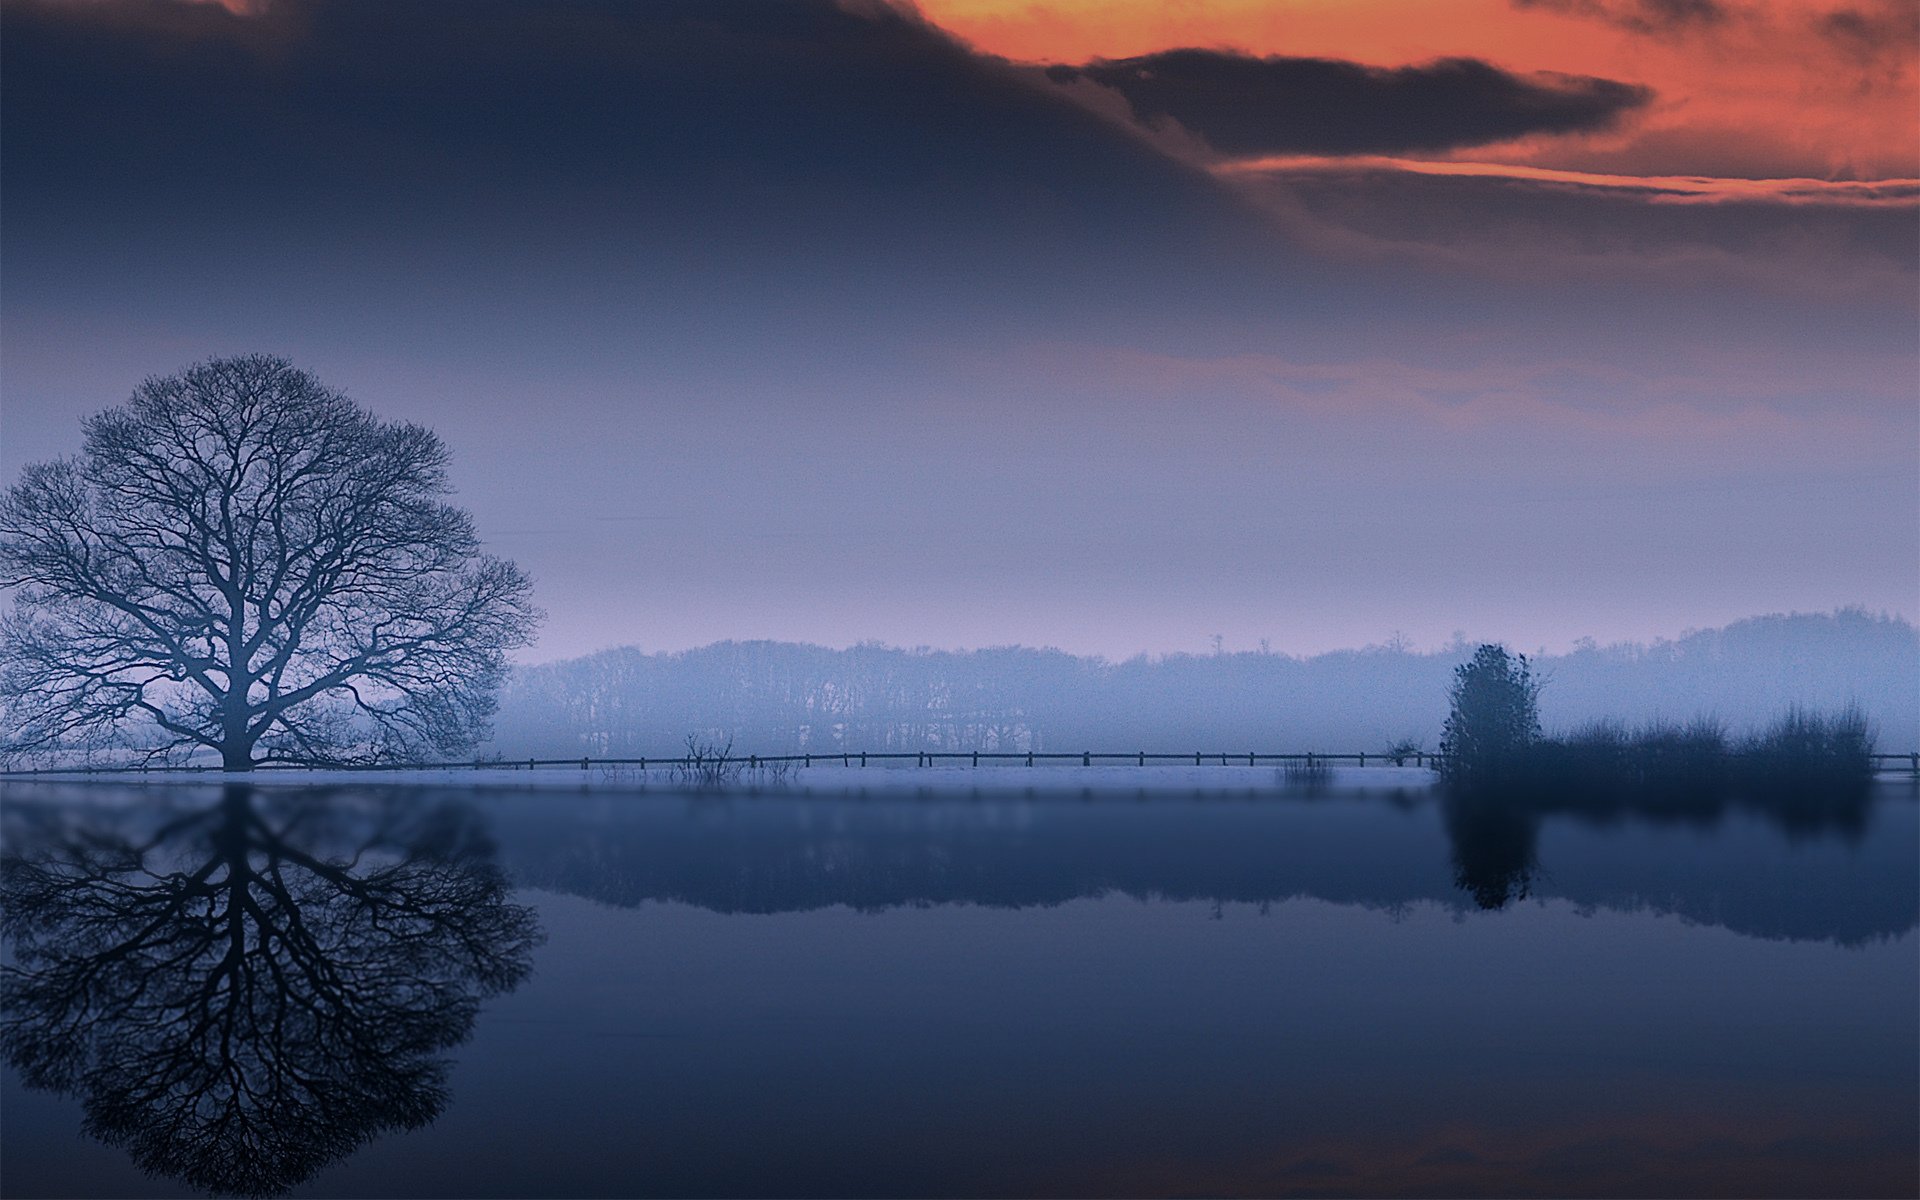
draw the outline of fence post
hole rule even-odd
[[[804,766],[810,768],[811,764],[811,754],[807,753],[804,757]]]
[[[861,764],[864,769],[867,765],[867,753],[862,751],[861,758]]]
[[[1250,751],[1248,755],[1248,766],[1251,767],[1255,766],[1255,753]]]
[[[1202,765],[1202,756],[1200,752],[1196,750],[1194,757],[1195,767]]]
[[[758,770],[758,760],[757,755],[750,755],[750,769]]]
[[[1034,754],[1031,749],[1027,752],[1026,761],[1026,766],[1031,767],[1034,765]]]
[[[1083,767],[1090,767],[1091,763],[1090,751],[1083,751]]]
[[[976,750],[972,752],[972,760],[971,765],[975,768],[977,768],[979,764],[979,752]]]
[[[581,768],[584,772],[589,769],[589,757],[583,756],[581,763]]]
[[[1916,778],[1920,778],[1920,752],[1916,752],[1910,755],[1911,769],[1913,774]]]
[[[530,758],[527,765],[530,772],[534,771],[535,763],[535,759]]]
[[[1366,754],[1364,751],[1359,754],[1359,760],[1358,765],[1363,768],[1366,766]]]
[[[1139,754],[1138,765],[1143,768],[1145,765],[1145,754],[1143,750]]]

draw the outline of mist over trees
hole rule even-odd
[[[954,653],[863,645],[846,649],[761,641],[722,643],[678,653],[648,653],[629,647],[513,671],[503,694],[491,750],[506,755],[678,755],[689,732],[735,741],[736,748],[759,753],[918,750],[1374,751],[1406,738],[1437,749],[1454,673],[1474,652],[1465,641],[1432,653],[1381,645],[1302,658],[1263,652],[1137,658],[1118,663],[1051,650],[1003,648]],[[1832,614],[1758,617],[1652,644],[1582,645],[1567,654],[1528,656],[1542,685],[1538,706],[1543,727],[1551,733],[1606,719],[1634,722],[1712,715],[1736,731],[1758,728],[1794,704],[1831,710],[1855,701],[1878,727],[1882,747],[1896,752],[1920,744],[1920,632],[1903,620],[1846,609]]]

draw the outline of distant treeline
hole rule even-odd
[[[507,755],[678,755],[692,732],[759,753],[915,750],[1373,751],[1404,740],[1437,747],[1454,669],[1473,653],[1465,641],[1433,653],[1383,645],[1300,658],[1277,653],[1178,655],[1113,662],[1050,650],[1000,648],[961,652],[898,649],[868,644],[839,651],[800,643],[726,642],[684,652],[650,654],[631,647],[515,671],[502,697],[492,749]],[[1536,656],[1542,723],[1551,733],[1605,720],[1636,723],[1710,716],[1736,732],[1763,726],[1792,705],[1831,710],[1855,703],[1878,729],[1881,747],[1900,751],[1920,744],[1920,632],[1903,620],[1844,609],[1832,614],[1758,617],[1652,644],[1583,645],[1568,654]]]

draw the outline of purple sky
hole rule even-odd
[[[492,547],[530,568],[549,619],[536,660],[622,643],[672,649],[729,637],[969,646],[1018,642],[1113,654],[1226,646],[1306,651],[1406,636],[1433,645],[1459,631],[1527,646],[1665,635],[1761,612],[1855,605],[1920,616],[1920,435],[1913,209],[1770,199],[1678,205],[1560,182],[1331,172],[1231,186],[1071,99],[1038,73],[970,51],[913,19],[815,4],[473,4],[460,9],[354,0],[281,0],[250,16],[148,0],[5,5],[1,51],[0,479],[78,446],[80,417],[123,399],[140,379],[227,352],[279,352],[388,417],[425,421],[452,444],[459,490]],[[1465,137],[1444,113],[1385,108],[1350,137],[1416,138]]]

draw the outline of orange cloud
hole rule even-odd
[[[1624,136],[1564,140],[1523,147],[1528,165],[1623,174],[1731,175],[1728,145],[1736,146],[1742,175],[1859,180],[1905,179],[1920,174],[1920,134],[1911,115],[1920,104],[1920,22],[1910,0],[1720,0],[1720,17],[1656,30],[1602,17],[1613,9],[1598,4],[1515,4],[1508,0],[1194,0],[1174,6],[1158,0],[920,0],[926,17],[984,51],[1023,61],[1077,63],[1097,57],[1123,58],[1181,46],[1232,48],[1255,54],[1314,55],[1392,67],[1456,55],[1482,58],[1510,70],[1590,75],[1653,87],[1659,97],[1642,122]]]
[[[1743,201],[1871,207],[1910,207],[1920,202],[1920,178],[1876,180],[1831,180],[1800,177],[1765,179],[1687,175],[1634,175],[1567,170],[1512,164],[1450,160],[1440,161],[1384,156],[1273,156],[1220,163],[1212,169],[1223,175],[1365,169],[1397,171],[1430,175],[1499,178],[1636,192],[1657,203],[1709,203]]]

